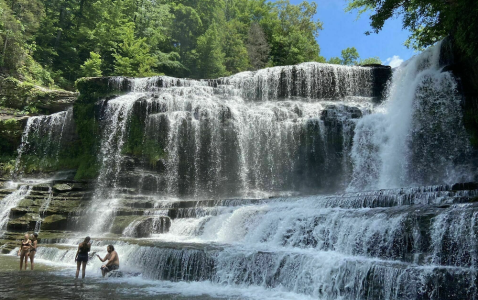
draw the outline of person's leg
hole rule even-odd
[[[27,265],[29,256],[29,252],[26,252],[24,256],[24,264],[25,262],[24,270],[25,270],[27,269]]]
[[[20,253],[20,271],[24,270],[23,269],[23,267],[24,253],[22,250]]]
[[[85,278],[85,271],[87,262],[85,261],[83,261],[82,264],[82,278]]]
[[[106,266],[105,268],[101,268],[102,273],[102,277],[105,277],[106,273]]]
[[[34,259],[36,252],[37,251],[31,251],[30,254],[30,260],[31,266],[31,270],[34,270]]]
[[[77,261],[77,267],[76,274],[76,278],[78,278],[81,265],[81,262],[79,261]]]

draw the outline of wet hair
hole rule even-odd
[[[80,248],[83,250],[88,249],[88,242],[90,241],[90,237],[88,235],[81,244]]]
[[[108,248],[112,251],[114,251],[115,250],[113,245],[108,245]]]
[[[36,238],[38,238],[38,233],[34,232],[36,233],[33,233],[33,236]]]

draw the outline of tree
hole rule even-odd
[[[291,65],[303,62],[312,61],[323,61],[323,58],[319,56],[320,48],[316,40],[322,27],[322,22],[313,20],[316,13],[317,5],[315,2],[310,3],[305,1],[298,5],[294,5],[290,4],[289,0],[281,0],[274,3],[272,12],[276,19],[268,20],[271,31],[268,39],[271,45],[271,57],[274,65]]]
[[[412,0],[408,1],[386,0],[349,0],[346,11],[358,10],[359,16],[367,11],[371,11],[370,20],[370,25],[375,33],[379,32],[383,27],[384,23],[391,18],[401,16],[403,19],[403,28],[410,30],[412,32],[409,38],[406,42],[407,46],[420,50],[429,46],[449,35],[453,35],[462,51],[469,56],[471,60],[478,62],[478,45],[476,42],[478,39],[478,17],[478,7],[475,0]]]
[[[360,56],[359,55],[355,47],[350,47],[341,51],[342,60],[342,64],[345,65],[356,65]]]
[[[81,67],[82,72],[84,77],[97,77],[102,76],[101,66],[102,62],[101,57],[100,55],[94,52],[90,52],[90,58],[85,61],[85,62]]]
[[[377,64],[382,64],[382,62],[380,58],[378,57],[370,57],[372,58],[363,59],[365,60],[360,60],[358,63],[358,65],[362,65]]]
[[[115,75],[138,77],[144,77],[151,76],[155,74],[152,69],[156,64],[156,58],[150,54],[150,48],[145,42],[146,38],[140,38],[138,39],[134,37],[134,25],[130,23],[130,26],[126,27],[125,37],[123,41],[119,46],[119,51],[114,53],[115,61]]]
[[[224,60],[225,56],[222,49],[221,42],[218,32],[217,27],[214,22],[209,28],[203,35],[198,38],[197,55],[198,68],[198,72],[197,76],[200,78],[215,78],[220,77],[226,75],[226,69],[224,65]]]
[[[338,57],[333,57],[329,59],[328,63],[331,64],[342,64],[342,59],[341,59]]]
[[[250,27],[247,40],[247,50],[250,63],[252,69],[255,70],[260,69],[265,67],[269,59],[270,47],[268,43],[264,32],[260,25],[256,22],[253,22]]]
[[[224,41],[222,43],[225,57],[224,62],[225,67],[228,74],[232,74],[244,71],[248,69],[249,65],[248,52],[246,47],[244,44],[243,39],[238,30],[238,27],[240,27],[240,23],[236,20],[232,20],[226,24],[225,29]]]

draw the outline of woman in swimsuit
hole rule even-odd
[[[38,233],[35,233],[31,235],[31,241],[32,243],[30,251],[30,256],[29,254],[31,266],[31,270],[34,270],[34,258],[37,250],[38,240]]]
[[[21,256],[20,257],[20,271],[22,270],[23,266],[23,262],[25,262],[25,266],[24,268],[26,271],[27,265],[27,263],[30,252],[30,249],[32,244],[29,238],[29,235],[25,233],[24,240],[22,240],[20,249],[19,250],[17,255]]]
[[[90,251],[91,245],[90,241],[90,237],[86,237],[84,241],[83,242],[79,244],[77,253],[76,254],[75,260],[77,263],[76,279],[79,275],[80,266],[82,266],[82,278],[85,278],[85,271],[86,265],[88,261],[88,252]]]

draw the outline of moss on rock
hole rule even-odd
[[[42,229],[49,230],[61,230],[65,228],[67,224],[67,217],[66,217],[62,215],[50,215],[43,219],[41,226]]]

